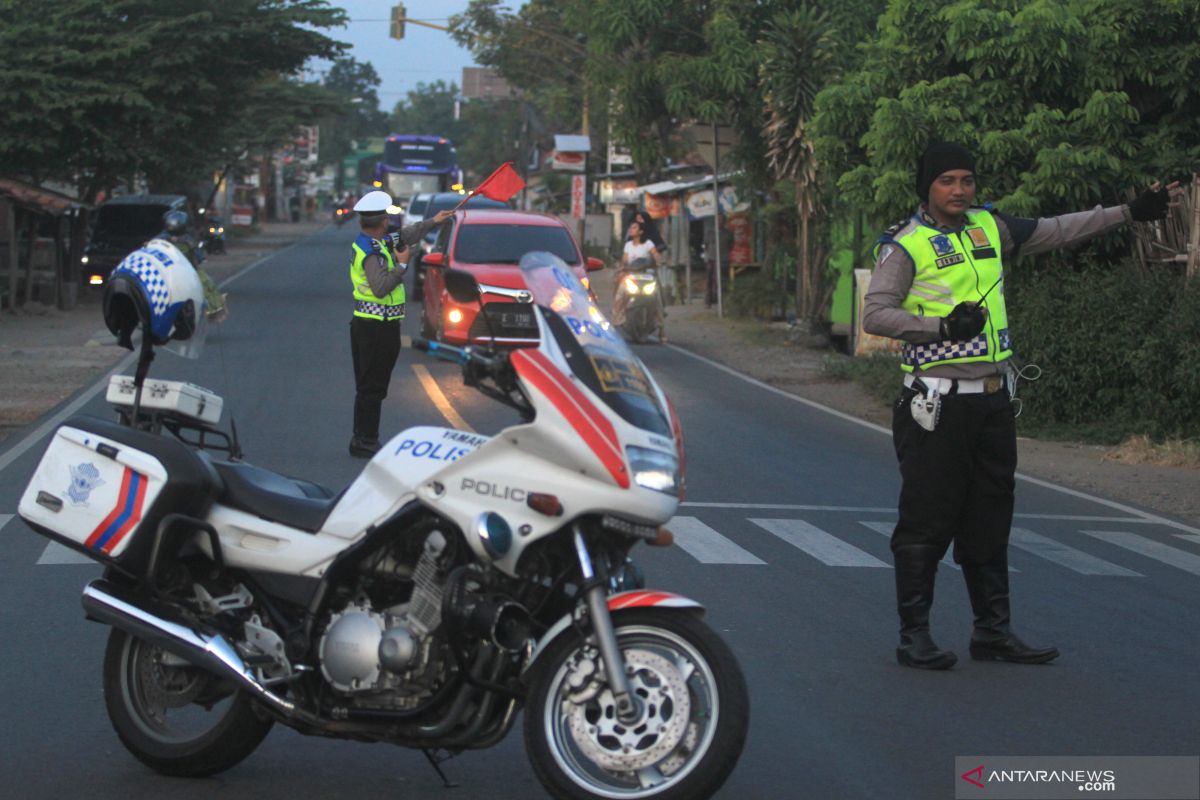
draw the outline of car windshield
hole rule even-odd
[[[534,303],[548,310],[547,323],[551,334],[565,355],[573,373],[599,398],[623,419],[637,427],[669,438],[673,436],[668,416],[642,362],[631,351],[625,341],[599,309],[593,304],[575,271],[552,253],[532,251],[521,259],[520,268]]]
[[[102,206],[99,210],[93,236],[99,239],[110,237],[143,237],[149,239],[161,231],[164,227],[163,216],[167,210],[167,206],[159,204],[140,205],[136,204],[115,204]]]
[[[425,217],[432,217],[439,211],[456,207],[462,201],[464,196],[454,193],[433,195],[425,212]],[[476,195],[467,200],[465,208],[496,208],[509,209],[508,204],[488,198],[482,195]]]
[[[429,202],[429,195],[419,194],[413,196],[410,201],[406,210],[408,215],[424,215]]]
[[[398,198],[408,196],[414,193],[436,191],[439,187],[440,178],[436,175],[421,173],[417,174],[396,172],[388,172],[386,176],[386,190],[394,198]]]
[[[537,251],[545,251],[553,254],[568,264],[576,265],[581,262],[570,234],[560,226],[538,226],[514,224],[463,224],[460,229],[454,247],[454,261],[461,263],[473,264],[488,263],[506,263],[517,264],[526,253]]]

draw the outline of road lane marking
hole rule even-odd
[[[829,566],[888,568],[891,566],[870,554],[802,520],[786,519],[767,519],[751,518],[750,521]]]
[[[892,536],[896,523],[893,521],[888,522],[876,521],[868,521],[860,520],[859,523],[865,527],[889,538]],[[948,552],[941,560],[941,564],[952,569],[961,571],[961,567],[954,563]]]
[[[674,535],[676,544],[701,563],[708,564],[766,564],[762,560],[696,518],[687,516],[676,516],[668,523],[668,527]]]
[[[438,410],[453,428],[474,433],[475,431],[457,412],[445,396],[427,368],[421,364],[413,364],[412,367],[427,394]]]
[[[1058,541],[1022,528],[1012,528],[1009,541],[1014,546],[1080,574],[1131,577],[1143,577],[1140,573],[1109,562],[1092,555],[1068,546]]]
[[[10,520],[14,518],[14,515],[8,514],[0,514],[0,531],[2,531]]]
[[[873,507],[796,504],[714,502],[684,501],[679,507],[701,508],[802,511],[810,511],[840,513],[876,513],[894,515],[897,507]],[[1013,515],[1015,519],[1022,519],[1077,522],[1095,522],[1129,524],[1158,524],[1158,520],[1136,517],[1122,516],[1118,517],[1108,516],[1048,514],[1017,513]],[[1200,542],[1200,533],[1196,538]]]
[[[1196,544],[1200,544],[1200,534],[1173,534],[1179,538]]]
[[[732,368],[673,344],[666,344],[665,347],[708,365],[718,370],[772,393],[863,427],[891,436],[891,429],[864,420],[796,395],[743,374]],[[1112,508],[1143,520],[1159,524],[1189,533],[1200,534],[1200,529],[1114,501],[1102,498],[1016,472],[1015,478],[1029,483]]]
[[[85,564],[96,565],[96,561],[55,541],[50,541],[37,561],[37,565],[56,565]]]
[[[1195,575],[1200,576],[1200,556],[1184,551],[1134,533],[1121,531],[1081,531],[1083,533],[1114,545]]]

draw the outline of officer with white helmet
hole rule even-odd
[[[441,211],[432,218],[403,228],[398,234],[388,235],[387,210],[393,199],[384,191],[367,192],[353,207],[359,218],[361,231],[352,244],[350,271],[354,301],[354,309],[351,324],[351,346],[356,388],[352,437],[349,447],[351,456],[369,458],[380,449],[379,430],[382,400],[386,397],[391,375],[401,347],[401,327],[406,299],[404,279],[408,257],[408,245],[417,243],[432,229],[449,219],[454,213],[449,210]]]

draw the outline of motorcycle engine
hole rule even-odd
[[[367,695],[388,695],[371,698],[370,705],[400,708],[411,707],[430,691],[441,673],[437,637],[432,635],[440,625],[443,586],[438,581],[437,560],[447,546],[441,532],[433,531],[426,538],[413,573],[413,590],[408,602],[385,609],[376,609],[364,594],[330,617],[319,645],[321,672],[327,682],[340,693],[360,697]]]

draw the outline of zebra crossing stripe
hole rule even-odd
[[[1010,544],[1080,574],[1131,577],[1143,577],[1140,573],[1117,565],[1066,545],[1053,539],[1022,528],[1012,528],[1010,536]]]
[[[730,540],[695,517],[685,516],[677,516],[667,525],[674,535],[676,544],[703,564],[765,564],[763,561]]]
[[[1152,540],[1130,532],[1120,531],[1081,531],[1083,533],[1114,545],[1195,575],[1200,576],[1200,556],[1175,548],[1158,541]]]
[[[97,565],[96,561],[55,541],[50,541],[37,561],[37,565],[69,565],[80,564]]]
[[[14,515],[8,514],[0,514],[0,531],[2,531],[8,522],[12,519]]]
[[[1196,544],[1200,544],[1200,534],[1179,533],[1174,535],[1179,538]],[[3,528],[3,523],[0,523],[0,528]]]
[[[786,519],[764,519],[752,518],[750,521],[829,566],[889,568],[891,566],[870,554],[802,520]]]
[[[864,520],[859,520],[860,524],[890,539],[896,524],[894,521],[888,522]],[[948,552],[939,562],[944,566],[952,569],[961,571],[961,567],[953,562]],[[1013,571],[1010,566],[1010,571]]]

